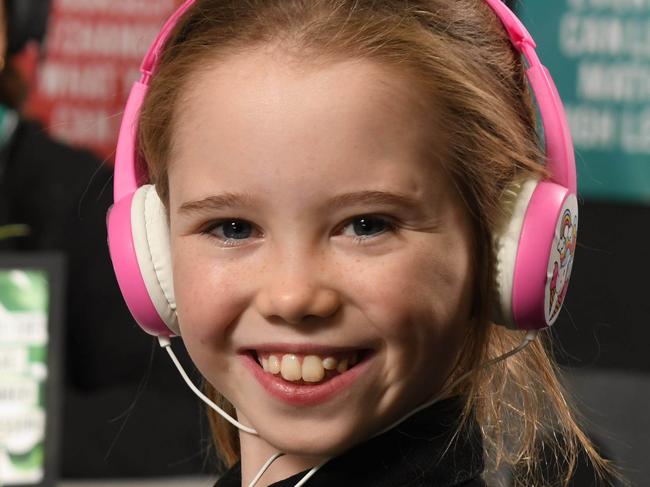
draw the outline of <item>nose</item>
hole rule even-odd
[[[269,276],[264,282],[256,296],[256,306],[261,315],[270,320],[278,320],[295,325],[301,324],[313,318],[326,318],[334,315],[341,306],[341,298],[340,293],[326,283],[324,273],[317,270],[323,266],[309,265],[309,259],[288,258],[275,261],[274,265],[268,267]]]

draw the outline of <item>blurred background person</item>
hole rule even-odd
[[[13,230],[13,237],[0,240],[0,251],[61,251],[67,259],[67,292],[65,328],[65,389],[63,400],[61,471],[63,477],[123,477],[199,473],[204,469],[206,442],[201,442],[203,422],[201,409],[165,358],[154,354],[154,342],[136,327],[119,293],[107,251],[105,220],[107,210],[112,203],[111,167],[89,151],[72,147],[52,138],[40,123],[21,116],[28,93],[30,68],[41,52],[40,44],[44,38],[51,6],[48,1],[6,0],[0,2],[0,195],[0,227]],[[121,360],[115,361],[115,350],[119,350]]]

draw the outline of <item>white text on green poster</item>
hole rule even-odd
[[[517,5],[519,13],[536,40],[542,61],[551,71],[565,104],[574,139],[580,194],[590,198],[650,202],[650,0],[521,0]]]

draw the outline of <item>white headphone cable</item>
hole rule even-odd
[[[431,400],[419,406],[398,420],[374,435],[371,438],[379,435],[393,428],[411,416],[424,409],[443,399],[446,394],[469,376],[476,371],[483,369],[502,361],[526,348],[530,343],[536,339],[539,330],[530,330],[525,336],[520,345],[509,351],[497,357],[491,359],[482,364],[475,369],[473,369],[462,375],[453,382],[444,388]]]
[[[244,425],[236,420],[203,394],[192,382],[184,370],[182,366],[176,357],[171,347],[171,341],[168,337],[162,336],[158,336],[158,340],[161,347],[165,349],[186,383],[191,390],[204,402],[234,426],[248,433],[259,436],[256,430],[250,427]]]
[[[271,456],[258,472],[249,485],[249,487],[254,487],[266,471],[276,459],[286,454],[282,452],[278,452]]]
[[[451,390],[475,371],[491,366],[525,349],[537,336],[539,330],[530,330],[525,336],[521,344],[515,348],[482,364],[478,368],[465,373],[441,391],[431,400],[419,406],[387,427],[375,434],[371,438],[379,435],[393,428],[411,416],[441,400],[447,392]],[[259,436],[257,431],[240,423],[209,399],[191,382],[171,348],[171,342],[168,337],[160,336],[158,338],[161,347],[166,350],[186,383],[195,394],[209,406],[224,418],[236,427],[245,432]],[[278,452],[271,457],[267,461],[258,472],[248,487],[254,487],[273,462],[286,454],[282,452]],[[332,456],[310,470],[294,487],[301,487],[324,465],[333,457]]]

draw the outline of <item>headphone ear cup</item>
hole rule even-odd
[[[513,302],[512,302],[516,262],[521,234],[529,203],[538,183],[538,180],[527,180],[514,192],[514,199],[505,205],[510,213],[510,218],[500,232],[494,236],[495,260],[495,275],[496,293],[492,308],[493,312],[492,321],[511,329],[518,329],[513,314]]]
[[[552,325],[557,317],[567,291],[575,251],[578,220],[577,197],[565,187],[548,180],[538,181],[531,180],[523,184],[513,206],[512,217],[502,232],[496,237],[495,246],[497,251],[496,274],[498,295],[496,323],[512,328],[529,330],[545,328]]]
[[[133,197],[131,214],[133,241],[142,277],[152,302],[158,314],[168,328],[176,335],[180,335],[174,294],[169,227],[167,220],[166,210],[153,185],[140,186]]]

